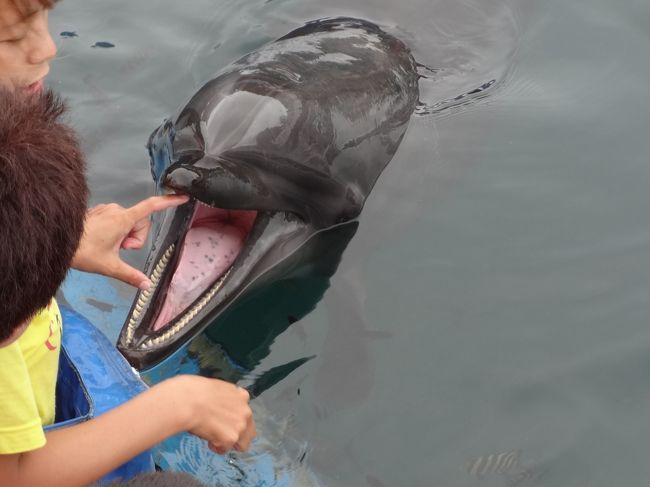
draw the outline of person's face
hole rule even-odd
[[[49,61],[56,56],[56,46],[48,31],[48,11],[36,0],[22,0],[15,3],[10,0],[0,0],[0,86],[12,91],[22,90],[28,93],[36,93],[42,90],[44,77],[49,73]]]

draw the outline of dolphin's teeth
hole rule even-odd
[[[165,269],[171,255],[172,255],[175,245],[172,244],[163,255],[158,263],[154,269],[150,277],[153,285],[157,285],[162,273]]]
[[[230,268],[190,310],[185,313],[174,325],[170,327],[159,336],[150,338],[144,342],[140,346],[141,349],[146,349],[152,346],[160,344],[179,332],[182,329],[201,311],[220,289],[231,270]]]
[[[200,205],[210,208],[216,209],[220,209],[220,207],[214,206],[199,200],[196,201],[198,201]]]
[[[136,318],[132,316],[127,327],[127,342],[129,342],[132,340],[134,332],[136,320]]]
[[[157,264],[150,276],[152,286],[148,289],[139,292],[139,295],[127,326],[126,333],[126,338],[127,344],[133,340],[136,328],[145,305],[149,302],[160,280],[162,274],[168,263],[170,258],[173,254],[175,247],[173,243],[165,252]],[[143,343],[142,348],[147,348],[152,344],[149,344],[145,347]]]

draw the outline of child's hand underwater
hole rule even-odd
[[[150,197],[129,208],[124,208],[114,203],[97,205],[87,211],[83,236],[72,262],[72,267],[83,271],[97,273],[123,281],[141,289],[147,289],[151,284],[149,278],[142,272],[132,267],[121,259],[119,253],[119,249],[139,249],[144,245],[150,226],[149,216],[153,213],[159,211],[186,203],[190,197],[182,195],[171,195]]]

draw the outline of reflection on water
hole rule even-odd
[[[260,351],[244,351],[234,323],[224,338],[214,337],[211,367],[254,379],[269,370],[314,355],[253,401],[260,420],[271,424],[260,436],[259,463],[249,478],[292,478],[271,473],[274,463],[260,451],[271,442],[280,448],[271,454],[287,472],[303,471],[317,485],[362,487],[508,485],[502,476],[473,478],[465,471],[468,460],[519,450],[533,475],[519,485],[578,486],[643,485],[650,474],[645,452],[650,448],[648,369],[650,273],[647,182],[650,178],[647,126],[650,35],[650,15],[645,1],[512,2],[504,0],[412,0],[408,2],[224,1],[202,0],[146,2],[66,0],[52,11],[53,32],[75,32],[77,36],[59,37],[61,59],[53,63],[50,83],[71,99],[75,124],[82,134],[89,159],[94,202],[116,200],[126,205],[153,191],[144,145],[151,130],[221,67],[308,20],[324,16],[350,15],[375,21],[412,46],[416,60],[435,71],[420,81],[421,101],[431,107],[496,80],[483,97],[431,116],[415,117],[399,150],[368,199],[357,231],[319,304],[302,318],[268,338],[252,326]],[[236,479],[239,471],[225,460],[213,475]],[[272,440],[288,417],[293,417],[284,442]],[[123,287],[114,297],[129,302],[133,291]],[[96,41],[112,42],[114,49],[91,49]],[[120,304],[100,295],[95,299],[113,306]],[[129,258],[143,265],[143,253]],[[192,454],[169,462],[201,458]]]

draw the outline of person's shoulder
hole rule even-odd
[[[1,381],[3,376],[7,375],[11,378],[11,373],[9,372],[8,367],[18,366],[26,368],[21,348],[18,340],[15,340],[7,345],[0,347],[0,364],[3,364],[0,368],[0,379]],[[29,324],[25,331],[29,330],[30,326]]]
[[[0,348],[0,454],[13,454],[32,450],[42,447],[45,443],[45,438],[34,392],[32,388],[27,364],[20,343],[16,340],[10,344]]]

